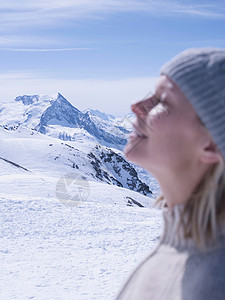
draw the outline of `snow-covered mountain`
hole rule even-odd
[[[2,145],[0,151],[0,157],[4,163],[10,162],[32,172],[51,173],[57,174],[57,176],[73,171],[79,172],[87,180],[103,182],[139,192],[144,195],[148,196],[152,194],[151,188],[148,183],[152,181],[152,177],[140,168],[127,161],[121,151],[126,142],[126,135],[130,132],[131,126],[132,115],[123,118],[119,118],[91,109],[82,112],[74,106],[59,93],[51,96],[44,95],[18,96],[13,102],[1,104],[0,109],[0,135],[2,138]]]
[[[49,130],[51,131],[51,135],[55,137],[60,137],[63,133],[56,130],[55,135],[52,129],[56,126],[60,126],[64,128],[69,128],[74,129],[78,128],[83,129],[92,136],[100,143],[107,146],[112,146],[115,148],[122,149],[126,143],[126,135],[130,131],[117,131],[117,127],[109,124],[107,132],[105,129],[97,119],[92,118],[89,111],[83,113],[75,107],[65,98],[59,93],[55,95],[25,95],[16,97],[15,102],[6,103],[0,105],[0,124],[9,127],[17,127],[23,125],[35,129],[41,133],[48,134]],[[67,134],[68,140],[73,140],[73,135]],[[102,115],[105,120],[107,116]],[[66,135],[64,133],[64,140]]]

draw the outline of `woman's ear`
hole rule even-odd
[[[222,156],[220,152],[215,143],[211,140],[209,140],[204,146],[201,150],[200,156],[200,160],[204,163],[209,164],[213,164],[219,162]]]

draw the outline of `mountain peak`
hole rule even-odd
[[[55,101],[55,104],[58,103],[56,104],[61,105],[72,106],[70,102],[60,93],[58,93],[56,97],[54,102],[51,104],[55,105],[53,104]]]
[[[62,94],[58,92],[57,95],[57,99],[60,99],[58,100],[62,99],[66,99]]]

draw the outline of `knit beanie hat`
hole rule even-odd
[[[192,105],[198,115],[202,121],[225,158],[225,49],[209,48],[200,48],[198,49],[188,49],[176,56],[162,67],[160,73],[167,75],[171,80],[175,82],[185,95]]]

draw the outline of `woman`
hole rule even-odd
[[[160,299],[176,300],[180,299],[189,300],[207,300],[211,299],[220,300],[225,299],[225,166],[224,162],[225,154],[225,50],[210,48],[190,49],[183,52],[164,65],[154,95],[132,105],[132,110],[136,115],[136,120],[133,125],[134,129],[125,148],[125,154],[128,159],[140,165],[153,174],[159,182],[163,195],[157,200],[163,207],[164,230],[156,249],[139,265],[130,277],[118,295],[117,300],[135,300]]]

